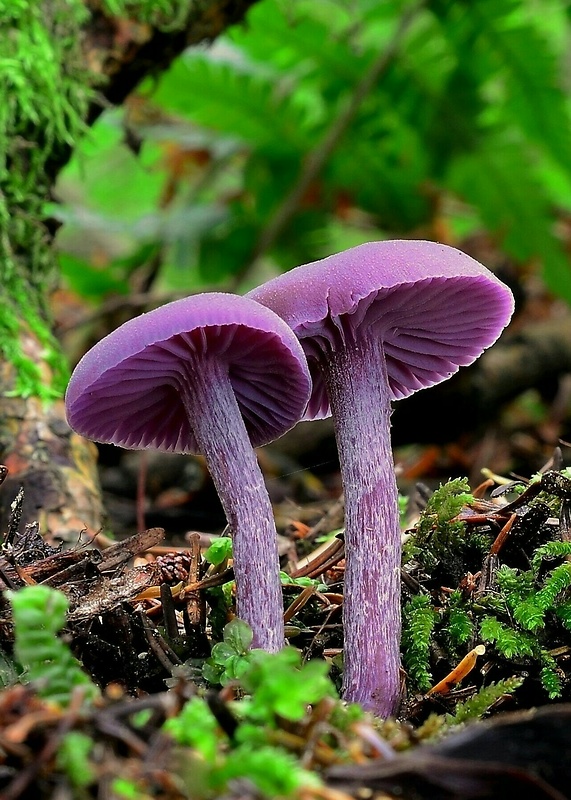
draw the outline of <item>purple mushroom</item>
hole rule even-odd
[[[274,653],[284,645],[283,607],[275,526],[272,508],[253,447],[267,443],[289,430],[303,414],[310,394],[311,382],[303,350],[289,327],[276,314],[247,298],[221,293],[206,293],[173,302],[130,320],[99,342],[81,360],[74,371],[65,396],[69,426],[86,438],[134,449],[150,448],[177,453],[203,453],[232,531],[238,615],[254,629],[253,645]]]
[[[344,696],[385,717],[395,712],[400,692],[400,583],[401,543],[396,482],[390,442],[391,402],[443,381],[463,366],[471,363],[496,340],[514,311],[511,291],[480,263],[454,248],[432,242],[403,240],[367,243],[290,271],[249,292],[248,296],[272,309],[290,325],[304,347],[313,381],[313,391],[305,419],[315,419],[333,414],[346,507],[345,531],[346,563],[343,615],[344,631]]]

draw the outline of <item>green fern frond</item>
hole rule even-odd
[[[380,226],[389,230],[408,230],[420,224],[426,218],[429,208],[429,199],[417,190],[418,185],[429,179],[430,165],[420,132],[393,109],[385,108],[373,130],[356,125],[352,136],[341,142],[327,168],[326,174],[331,186],[339,190],[349,186],[355,202],[377,216]],[[363,164],[367,164],[367,170],[363,170]],[[380,184],[384,190],[379,191]]]
[[[193,53],[177,60],[163,77],[153,97],[162,107],[189,117],[196,123],[243,140],[260,148],[268,148],[273,152],[305,152],[311,142],[308,132],[314,124],[312,118],[322,102],[316,95],[314,104],[308,104],[304,96],[291,91],[291,85],[285,86],[285,78],[277,72],[243,63],[238,65],[210,58],[206,55]]]
[[[346,23],[346,15],[333,4],[327,5],[327,19],[320,18],[319,7],[292,5],[284,14],[283,5],[276,0],[265,0],[254,7],[248,15],[248,29],[235,28],[230,33],[231,40],[256,61],[273,64],[281,71],[299,74],[300,72],[323,85],[352,86],[357,82],[366,66],[367,57],[348,44],[347,38],[349,27]]]
[[[571,151],[569,147],[569,132],[571,128],[571,118],[565,90],[561,83],[562,69],[551,41],[547,40],[535,18],[541,16],[541,9],[533,9],[530,3],[499,2],[495,0],[480,0],[472,4],[471,11],[477,21],[481,46],[495,56],[498,78],[503,84],[503,100],[497,105],[503,114],[516,119],[531,140],[544,149],[567,170],[571,170]],[[498,13],[503,5],[508,13]]]
[[[480,139],[478,148],[473,153],[458,157],[451,166],[447,180],[449,188],[474,206],[488,229],[501,235],[501,246],[516,259],[522,261],[541,256],[544,267],[544,278],[549,287],[567,300],[571,302],[571,272],[567,258],[553,231],[551,203],[545,184],[536,175],[533,153],[521,134],[512,129],[492,132]]]

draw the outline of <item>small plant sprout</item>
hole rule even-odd
[[[461,367],[471,363],[496,340],[514,312],[512,292],[480,263],[454,248],[428,241],[385,241],[367,243],[316,262],[298,267],[251,291],[248,296],[272,309],[292,327],[305,350],[313,380],[313,391],[306,416],[308,420],[333,415],[345,496],[345,529],[346,563],[343,615],[344,623],[344,697],[384,717],[395,712],[399,697],[400,583],[401,545],[397,488],[390,441],[391,402],[447,379]]]
[[[232,531],[238,615],[252,627],[254,645],[274,653],[284,645],[283,607],[275,524],[267,491],[253,448],[281,436],[303,416],[310,392],[310,378],[303,351],[291,330],[276,314],[249,299],[222,293],[205,293],[170,303],[127,322],[95,345],[76,366],[65,395],[69,425],[85,438],[133,449],[151,448],[176,453],[203,453]]]

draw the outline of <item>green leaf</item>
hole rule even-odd
[[[540,28],[541,9],[534,9],[530,3],[503,3],[509,13],[505,14],[497,13],[503,4],[497,0],[478,0],[473,7],[480,34],[481,47],[489,50],[496,60],[499,77],[504,83],[504,98],[499,107],[503,115],[517,119],[518,123],[530,138],[544,149],[567,170],[571,171],[571,150],[569,146],[571,119],[566,91],[562,83],[562,71],[554,45],[553,37],[549,40]]]
[[[252,749],[248,746],[242,746],[229,753],[224,763],[217,771],[215,775],[215,786],[222,788],[230,781],[237,778],[246,778],[250,781],[268,798],[288,797],[293,796],[303,786],[316,786],[320,784],[319,778],[314,774],[301,768],[297,760],[290,754],[275,747],[264,746]]]
[[[247,623],[240,619],[236,618],[229,623],[224,627],[223,634],[224,641],[229,648],[236,654],[243,654],[247,652],[252,644],[253,636],[252,630]]]
[[[194,697],[183,706],[178,716],[167,720],[162,728],[173,737],[179,744],[192,747],[199,751],[208,762],[214,762],[218,747],[218,724],[203,698]]]
[[[185,55],[176,60],[160,81],[152,99],[167,110],[176,112],[191,119],[195,122],[223,133],[230,134],[244,141],[273,151],[286,150],[304,151],[309,143],[305,133],[312,125],[306,102],[297,95],[279,74],[267,69],[263,70],[236,60],[230,62],[218,61],[204,54],[188,51]]]
[[[89,757],[95,743],[91,737],[79,731],[69,731],[63,737],[59,745],[56,759],[58,767],[67,775],[71,783],[75,788],[80,789],[87,787],[95,780],[95,771],[90,762]]]
[[[211,652],[211,657],[214,663],[223,666],[225,666],[228,660],[236,656],[237,652],[234,647],[226,642],[221,642],[214,645]]]
[[[327,676],[328,666],[324,661],[311,661],[303,665],[300,664],[301,653],[290,646],[275,654],[269,654],[259,651],[242,677],[242,683],[246,691],[253,695],[247,709],[248,719],[271,722],[271,714],[278,714],[286,719],[297,720],[304,718],[308,704],[312,704],[333,693],[332,683]]]
[[[478,150],[457,160],[451,167],[449,175],[449,186],[464,200],[474,204],[487,228],[498,235],[502,247],[516,259],[522,261],[540,258],[543,262],[543,274],[548,287],[571,303],[571,268],[561,245],[554,233],[550,200],[543,185],[535,177],[531,154],[521,136],[513,131],[490,136],[483,140]]]
[[[212,542],[203,555],[207,562],[215,566],[219,565],[224,561],[232,556],[232,539],[229,537],[222,537]]]

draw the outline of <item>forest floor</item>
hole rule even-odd
[[[51,595],[30,596],[18,611],[15,593],[5,595],[0,608],[0,766],[0,798],[204,799],[290,797],[303,799],[398,798],[409,800],[502,797],[518,788],[536,798],[570,798],[571,758],[571,487],[567,377],[528,389],[491,420],[434,443],[407,442],[396,417],[395,465],[403,502],[402,625],[402,697],[395,718],[381,720],[339,700],[342,672],[342,618],[344,574],[343,501],[331,422],[310,423],[258,452],[277,521],[288,647],[284,657],[251,655],[247,631],[233,620],[232,563],[226,548],[224,514],[201,458],[133,453],[100,446],[100,476],[108,518],[106,530],[64,551],[34,526],[19,527],[19,497],[15,499],[0,558],[0,578],[9,588],[50,587],[65,595],[63,612]],[[554,313],[541,298],[527,304],[531,319]],[[425,424],[440,430],[446,423],[431,412]]]
[[[61,552],[32,528],[18,530],[18,504],[4,547],[1,573],[17,586],[39,583],[62,590],[70,604],[64,638],[92,680],[74,685],[72,666],[62,687],[47,669],[44,680],[28,668],[39,695],[26,683],[11,684],[14,628],[6,600],[3,609],[4,690],[0,694],[0,797],[5,798],[210,798],[298,797],[337,800],[366,797],[437,798],[501,797],[519,787],[538,797],[567,797],[571,748],[571,649],[568,631],[571,483],[559,448],[533,481],[491,473],[477,487],[460,478],[448,483],[438,475],[438,458],[449,459],[453,449],[427,447],[403,450],[402,472],[418,473],[412,454],[427,473],[426,480],[413,480],[403,521],[403,604],[405,623],[403,646],[403,694],[396,718],[384,721],[347,707],[337,699],[341,680],[343,576],[343,507],[336,467],[315,474],[276,451],[260,454],[275,504],[284,581],[285,615],[290,642],[300,654],[299,662],[271,666],[274,684],[248,683],[248,638],[224,626],[233,618],[232,561],[208,562],[209,545],[225,538],[221,513],[201,460],[155,457],[143,460],[127,453],[111,463],[103,447],[101,475],[114,525],[121,533],[116,542],[101,534],[92,543]],[[165,733],[166,720],[183,720],[191,699],[199,696],[204,704],[197,717],[190,716],[174,734]],[[315,663],[327,664],[328,691],[312,695],[321,677],[303,670]],[[535,604],[542,621],[535,627],[520,616],[522,603]],[[240,716],[244,697],[265,707],[251,718]],[[259,736],[259,762],[244,755],[252,751],[252,726]],[[212,645],[224,639],[222,657],[212,659]],[[32,635],[32,648],[45,646],[40,636]],[[425,650],[417,640],[427,624]]]

